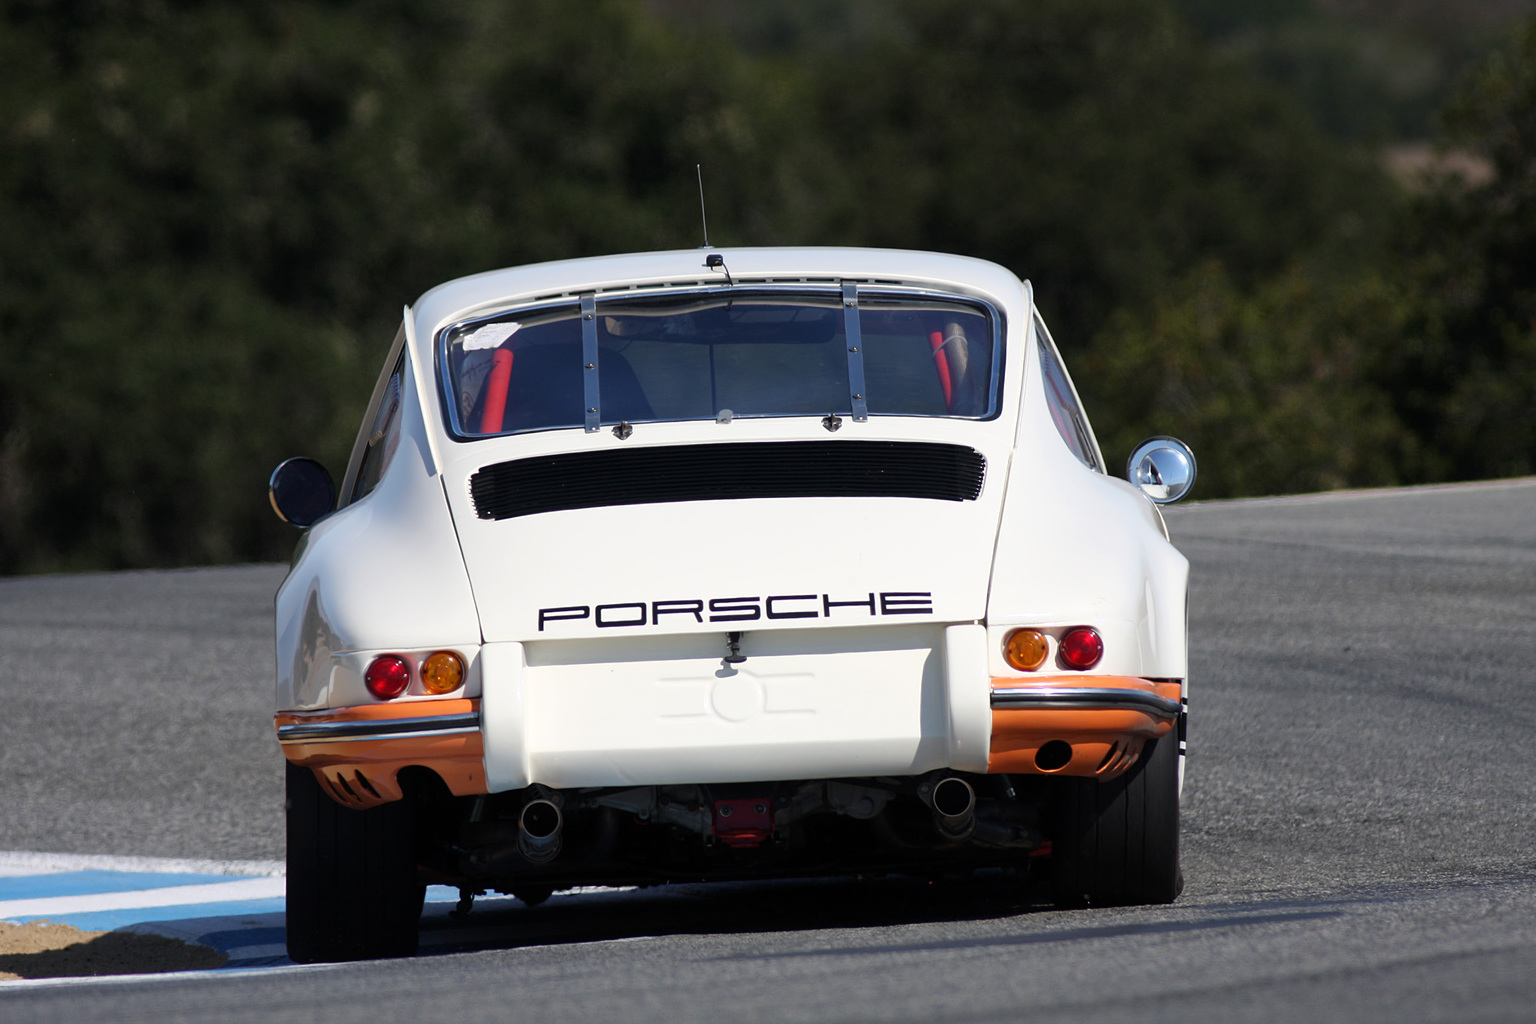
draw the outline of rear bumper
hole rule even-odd
[[[312,768],[324,788],[341,804],[362,809],[399,799],[402,794],[397,773],[406,766],[423,766],[436,772],[456,796],[486,793],[480,700],[462,699],[418,701],[277,714],[275,722],[279,742],[286,758],[296,765]]]
[[[1132,677],[1079,675],[1030,679],[992,678],[992,728],[988,772],[1113,777],[1134,764],[1145,744],[1172,731],[1183,709],[1181,683]]]
[[[577,642],[533,650],[515,643],[485,645],[481,651],[482,699],[433,699],[278,714],[275,725],[285,757],[312,770],[334,798],[348,806],[367,807],[401,798],[398,772],[409,765],[430,768],[459,796],[518,790],[536,782],[555,789],[919,775],[933,770],[1112,777],[1132,765],[1147,741],[1171,731],[1181,711],[1180,684],[1128,677],[1082,676],[1001,679],[988,677],[982,626],[957,626],[856,631],[859,649],[850,651],[826,630],[798,637],[787,632],[757,641],[745,663],[725,664],[714,638],[685,638],[683,647],[599,648]]]

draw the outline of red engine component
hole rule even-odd
[[[733,848],[753,848],[761,846],[771,835],[773,828],[771,798],[722,799],[713,801],[713,828],[715,837],[724,844]]]

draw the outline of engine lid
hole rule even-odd
[[[446,467],[445,483],[487,642],[972,621],[983,619],[1009,453],[1001,432],[944,426],[939,437],[850,438],[846,440],[772,439],[693,443],[524,453],[515,449],[474,446],[474,453],[511,455],[483,463],[467,456]]]

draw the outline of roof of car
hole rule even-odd
[[[413,307],[419,329],[432,332],[446,324],[480,312],[509,304],[635,287],[720,285],[733,284],[796,283],[831,283],[844,279],[928,287],[1000,300],[1020,293],[1019,278],[998,264],[969,257],[908,250],[829,247],[786,247],[782,248],[704,248],[606,256],[549,262],[491,271],[450,281],[425,292]],[[710,267],[705,260],[714,254],[722,257],[722,268]]]

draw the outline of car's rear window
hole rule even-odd
[[[578,303],[526,308],[457,325],[443,332],[441,354],[456,432],[464,437],[587,425],[805,415],[852,414],[985,418],[995,414],[997,357],[993,314],[983,306],[957,300],[861,292],[852,308],[839,293],[803,293],[733,291],[589,300],[592,321],[585,322]],[[850,316],[859,344],[849,344]]]

